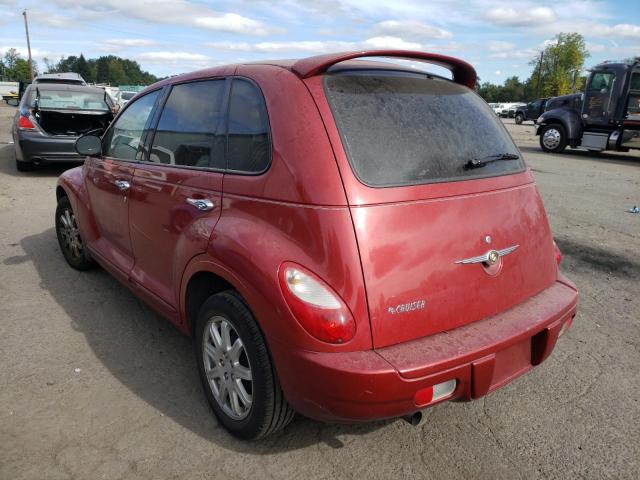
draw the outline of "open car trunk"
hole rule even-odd
[[[113,118],[112,112],[98,111],[52,110],[42,109],[37,111],[34,115],[40,126],[46,133],[56,136],[79,136],[95,130],[104,131]]]

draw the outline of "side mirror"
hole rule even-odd
[[[102,142],[99,136],[91,135],[84,135],[77,139],[75,143],[75,149],[77,153],[83,156],[97,156],[101,155],[102,151]]]
[[[16,98],[10,98],[6,100],[6,103],[10,106],[12,106],[17,107],[19,104],[19,100]]]

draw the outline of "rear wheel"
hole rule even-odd
[[[559,124],[551,124],[543,127],[540,133],[540,146],[544,151],[552,153],[560,153],[567,147],[567,136],[565,128]]]
[[[84,247],[84,244],[80,234],[75,216],[68,197],[64,196],[58,202],[55,217],[56,232],[60,248],[68,264],[75,269],[80,270],[86,270],[92,268],[95,264]]]
[[[195,351],[200,375],[206,396],[219,421],[233,435],[243,439],[258,439],[274,433],[288,424],[293,418],[294,412],[285,399],[262,334],[251,312],[238,294],[233,291],[227,291],[210,296],[201,308],[196,321],[195,338]]]
[[[524,120],[524,116],[521,113],[517,113],[515,117],[515,123],[519,125],[520,124],[522,124]]]
[[[33,171],[35,169],[35,165],[33,163],[29,162],[25,162],[17,160],[16,161],[16,169],[21,172]]]

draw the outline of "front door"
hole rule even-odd
[[[130,233],[135,262],[131,277],[136,284],[161,301],[165,308],[177,309],[181,276],[188,261],[196,255],[206,251],[211,235],[220,215],[225,162],[226,127],[225,122],[227,81],[223,79],[208,80],[174,85],[159,116],[158,125],[148,139],[149,155],[136,166],[133,177],[129,210]]]
[[[89,164],[86,179],[87,188],[92,209],[99,233],[99,237],[89,245],[90,249],[106,267],[111,269],[115,274],[126,277],[133,266],[133,257],[129,231],[129,198],[135,163],[137,159],[141,158],[144,132],[150,118],[150,114],[159,94],[159,90],[145,95],[127,107],[108,131],[103,140],[103,157],[93,158]]]
[[[615,79],[616,81],[615,73],[611,71],[597,71],[592,73],[589,79],[586,91],[582,114],[586,124],[597,126],[607,126],[612,113],[611,109],[615,109],[615,99],[613,99],[613,105],[611,105]]]

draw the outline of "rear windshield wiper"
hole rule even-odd
[[[462,167],[466,170],[483,167],[490,163],[498,161],[507,160],[516,160],[520,158],[520,156],[516,154],[510,153],[503,153],[501,154],[491,155],[478,159],[474,158],[467,161]]]

